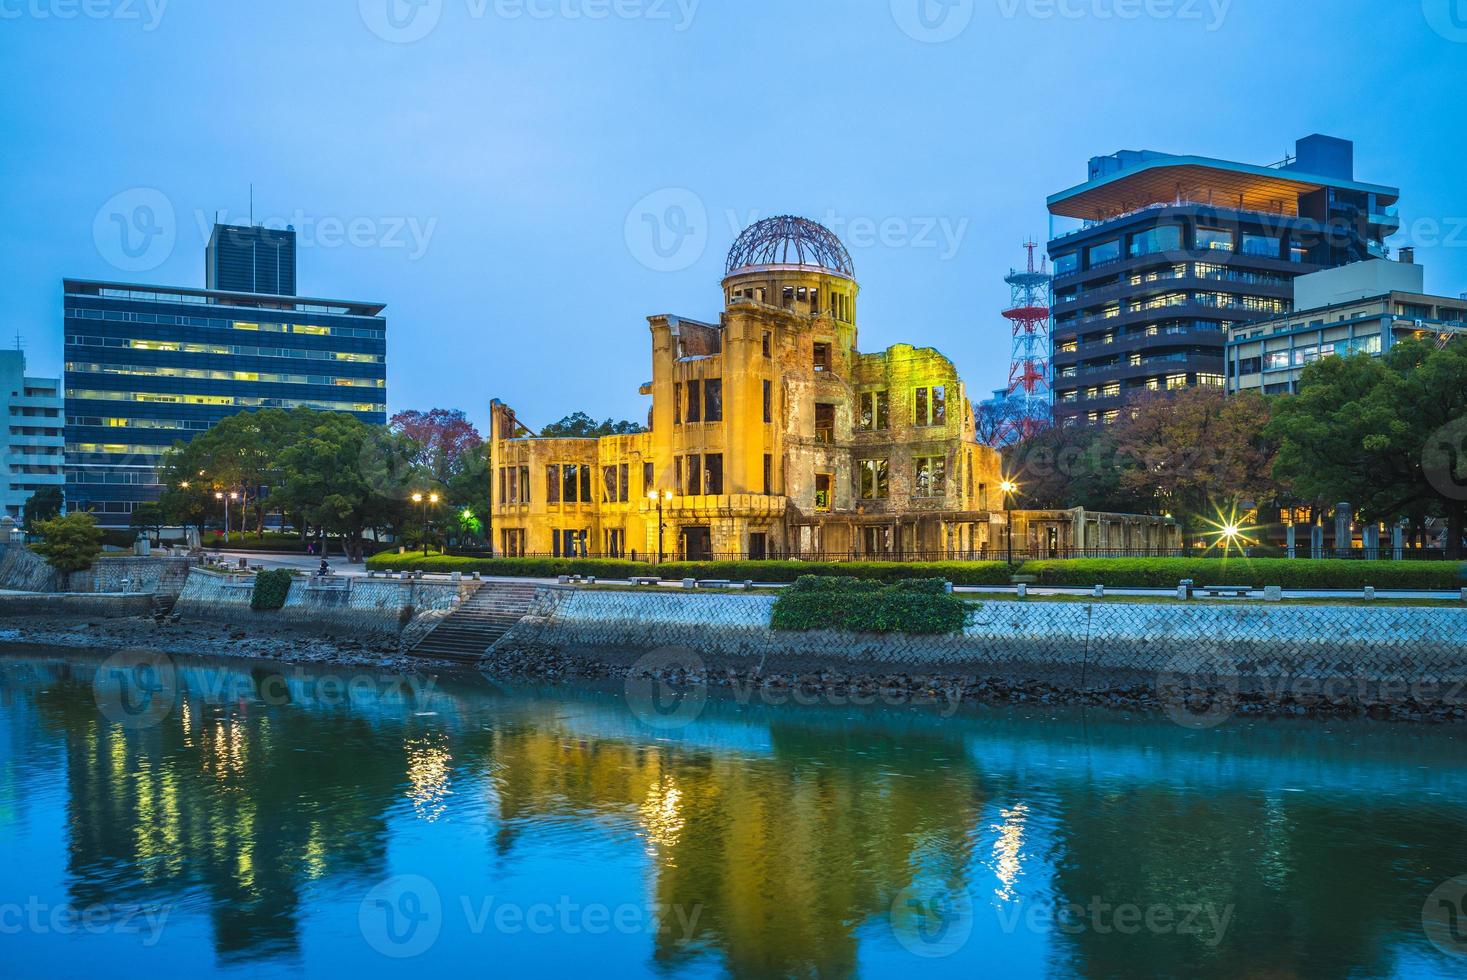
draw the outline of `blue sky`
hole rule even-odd
[[[1047,235],[1044,196],[1083,180],[1088,156],[1139,147],[1264,163],[1280,160],[1298,137],[1317,131],[1355,140],[1358,178],[1401,186],[1404,230],[1391,245],[1416,244],[1432,291],[1467,292],[1467,112],[1467,0],[430,0],[251,0],[0,0],[0,168],[1,336],[23,333],[33,374],[60,372],[62,276],[202,286],[204,241],[214,211],[244,219],[253,181],[255,217],[298,225],[302,293],[388,303],[390,408],[462,407],[482,425],[490,398],[506,399],[534,424],[578,410],[641,420],[647,406],[635,389],[650,373],[646,315],[717,316],[723,254],[750,217],[790,212],[829,221],[851,247],[860,283],[860,345],[869,350],[900,342],[935,345],[953,358],[977,397],[1004,382],[1008,352],[1003,277],[1027,237]],[[155,208],[151,247],[129,257],[108,220],[143,203]]]

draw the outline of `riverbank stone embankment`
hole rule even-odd
[[[993,702],[1079,703],[1153,710],[1181,708],[1204,717],[1222,707],[1241,714],[1352,716],[1446,721],[1467,719],[1467,610],[1442,607],[1367,607],[992,601],[979,602],[962,632],[948,635],[846,634],[827,631],[789,632],[770,629],[774,597],[736,594],[695,594],[545,588],[524,620],[496,644],[484,668],[492,673],[548,678],[643,676],[673,685],[714,685],[796,692],[822,696]]]

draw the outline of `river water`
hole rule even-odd
[[[505,687],[473,674],[405,676],[346,668],[281,668],[239,661],[11,649],[0,653],[0,957],[4,976],[369,976],[410,971],[417,976],[907,976],[1463,976],[1467,964],[1467,755],[1460,730],[1378,724],[1231,722],[1205,729],[1098,712],[778,705],[723,693],[674,701],[645,690]]]

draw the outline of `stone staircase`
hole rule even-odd
[[[482,586],[430,632],[410,652],[410,656],[476,662],[482,660],[487,650],[528,612],[536,594],[537,586],[529,583],[488,583]]]

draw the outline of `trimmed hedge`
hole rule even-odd
[[[292,578],[289,570],[277,569],[261,571],[256,574],[251,599],[251,608],[257,610],[278,610],[285,604]]]
[[[947,634],[961,631],[972,609],[967,603],[947,592],[943,579],[910,579],[889,584],[849,577],[808,575],[799,577],[790,588],[781,590],[773,609],[771,624],[775,630],[802,631],[826,629],[863,633]]]
[[[1384,589],[1454,590],[1463,587],[1463,566],[1454,562],[1321,560],[1316,559],[1234,558],[1176,558],[1080,559],[1026,562],[1018,572],[1036,577],[1039,584],[1062,586],[1091,586],[1175,588],[1181,579],[1192,579],[1197,586],[1217,585],[1280,586],[1289,589],[1358,589],[1368,586]]]
[[[645,563],[613,559],[483,558],[437,555],[399,554],[395,552],[379,552],[367,559],[366,567],[370,570],[422,571],[444,573],[458,571],[466,574],[476,571],[489,576],[545,578],[561,575],[583,575],[610,578],[625,578],[650,574]]]
[[[367,567],[372,570],[385,570],[470,573],[476,571],[488,576],[551,577],[576,574],[614,579],[658,575],[666,579],[694,578],[787,583],[806,575],[830,575],[887,582],[918,578],[940,578],[962,585],[1006,585],[1011,571],[1005,562],[957,562],[935,563],[752,561],[695,562],[666,562],[661,565],[613,559],[481,558],[433,555],[427,556],[383,552],[368,559]]]
[[[943,579],[959,585],[1008,585],[1011,570],[1005,562],[996,561],[900,563],[890,562],[735,561],[717,562],[668,562],[652,568],[647,574],[659,574],[668,579],[704,578],[783,583],[794,582],[805,576],[828,576],[884,582],[896,582],[914,579]]]

